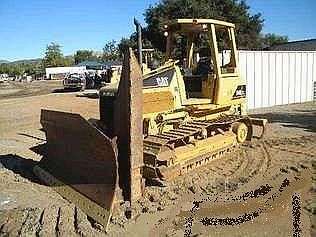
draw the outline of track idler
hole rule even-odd
[[[263,138],[263,137],[265,133],[265,129],[268,122],[268,120],[266,119],[254,118],[250,118],[251,123],[253,127],[257,127],[260,128],[261,132],[260,131],[258,136],[255,136],[260,139]]]

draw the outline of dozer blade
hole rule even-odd
[[[141,170],[143,166],[143,129],[142,125],[143,109],[143,96],[142,87],[143,83],[141,69],[131,47],[124,55],[123,65],[121,77],[118,88],[118,91],[115,103],[114,116],[115,123],[114,128],[114,133],[117,137],[118,149],[118,157],[120,182],[125,200],[130,201],[131,205],[141,196],[143,190]]]
[[[111,215],[116,192],[118,184],[117,148],[116,143],[83,118],[77,114],[45,110],[41,111],[41,123],[46,134],[47,142],[47,150],[46,154],[40,162],[34,169],[35,174],[45,183],[49,185],[65,198],[73,203],[83,210],[86,214],[102,224],[107,228]]]

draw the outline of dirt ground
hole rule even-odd
[[[0,99],[11,98],[17,98],[31,96],[48,94],[55,91],[55,90],[60,91],[62,88],[62,81],[60,80],[54,80],[44,81],[40,80],[42,81],[23,82],[7,81],[9,82],[0,83]]]
[[[0,236],[257,236],[307,236],[316,235],[315,228],[315,182],[316,150],[316,103],[297,104],[250,111],[253,116],[268,118],[270,122],[263,140],[254,139],[252,143],[236,148],[235,152],[215,160],[209,165],[175,180],[166,187],[147,187],[144,196],[134,207],[135,219],[129,220],[118,210],[112,218],[109,229],[109,233],[105,234],[104,229],[88,217],[79,209],[60,196],[50,188],[42,184],[32,173],[32,167],[42,158],[29,149],[46,141],[39,122],[41,108],[54,109],[79,113],[86,118],[98,118],[98,100],[77,96],[79,92],[63,93],[49,93],[61,86],[50,82],[40,82],[40,90],[30,88],[27,84],[23,90],[28,93],[18,94],[14,85],[6,88],[0,87]],[[124,211],[124,204],[119,208]]]

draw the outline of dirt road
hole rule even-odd
[[[23,82],[7,81],[9,82],[0,83],[0,99],[14,98],[18,98],[31,96],[38,95],[43,95],[48,94],[56,90],[58,90],[62,89],[62,81],[60,80],[44,80],[46,81],[40,80],[42,81]]]
[[[112,217],[109,236],[274,236],[309,236],[315,212],[312,196],[316,189],[312,181],[311,173],[316,169],[311,166],[316,159],[315,145],[316,141],[316,105],[311,103],[251,111],[256,116],[267,117],[271,122],[264,140],[255,140],[252,144],[236,148],[235,152],[211,163],[208,167],[204,167],[172,182],[168,187],[147,187],[143,198],[133,209],[136,216],[133,220],[128,220],[118,212]],[[105,236],[104,229],[90,219],[80,210],[62,198],[48,187],[42,184],[31,172],[31,168],[41,157],[32,151],[31,148],[46,140],[39,123],[40,108],[46,108],[79,113],[86,118],[98,118],[98,100],[75,96],[79,93],[56,93],[46,95],[0,100],[0,236],[80,236]],[[120,208],[124,211],[124,204]]]

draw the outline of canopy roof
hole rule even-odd
[[[231,28],[235,28],[235,24],[227,22],[213,19],[179,19],[170,21],[165,25],[164,26],[164,30],[167,31],[171,31],[169,30],[176,32],[178,31],[183,32],[197,32],[195,33],[201,32],[205,32],[209,30],[208,24],[209,25],[213,24],[216,26],[214,27],[223,28],[227,27]]]
[[[87,69],[92,69],[99,70],[109,68],[112,66],[122,65],[121,64],[123,63],[119,61],[114,61],[100,62],[91,60],[88,60],[81,62],[75,66],[86,66]]]

